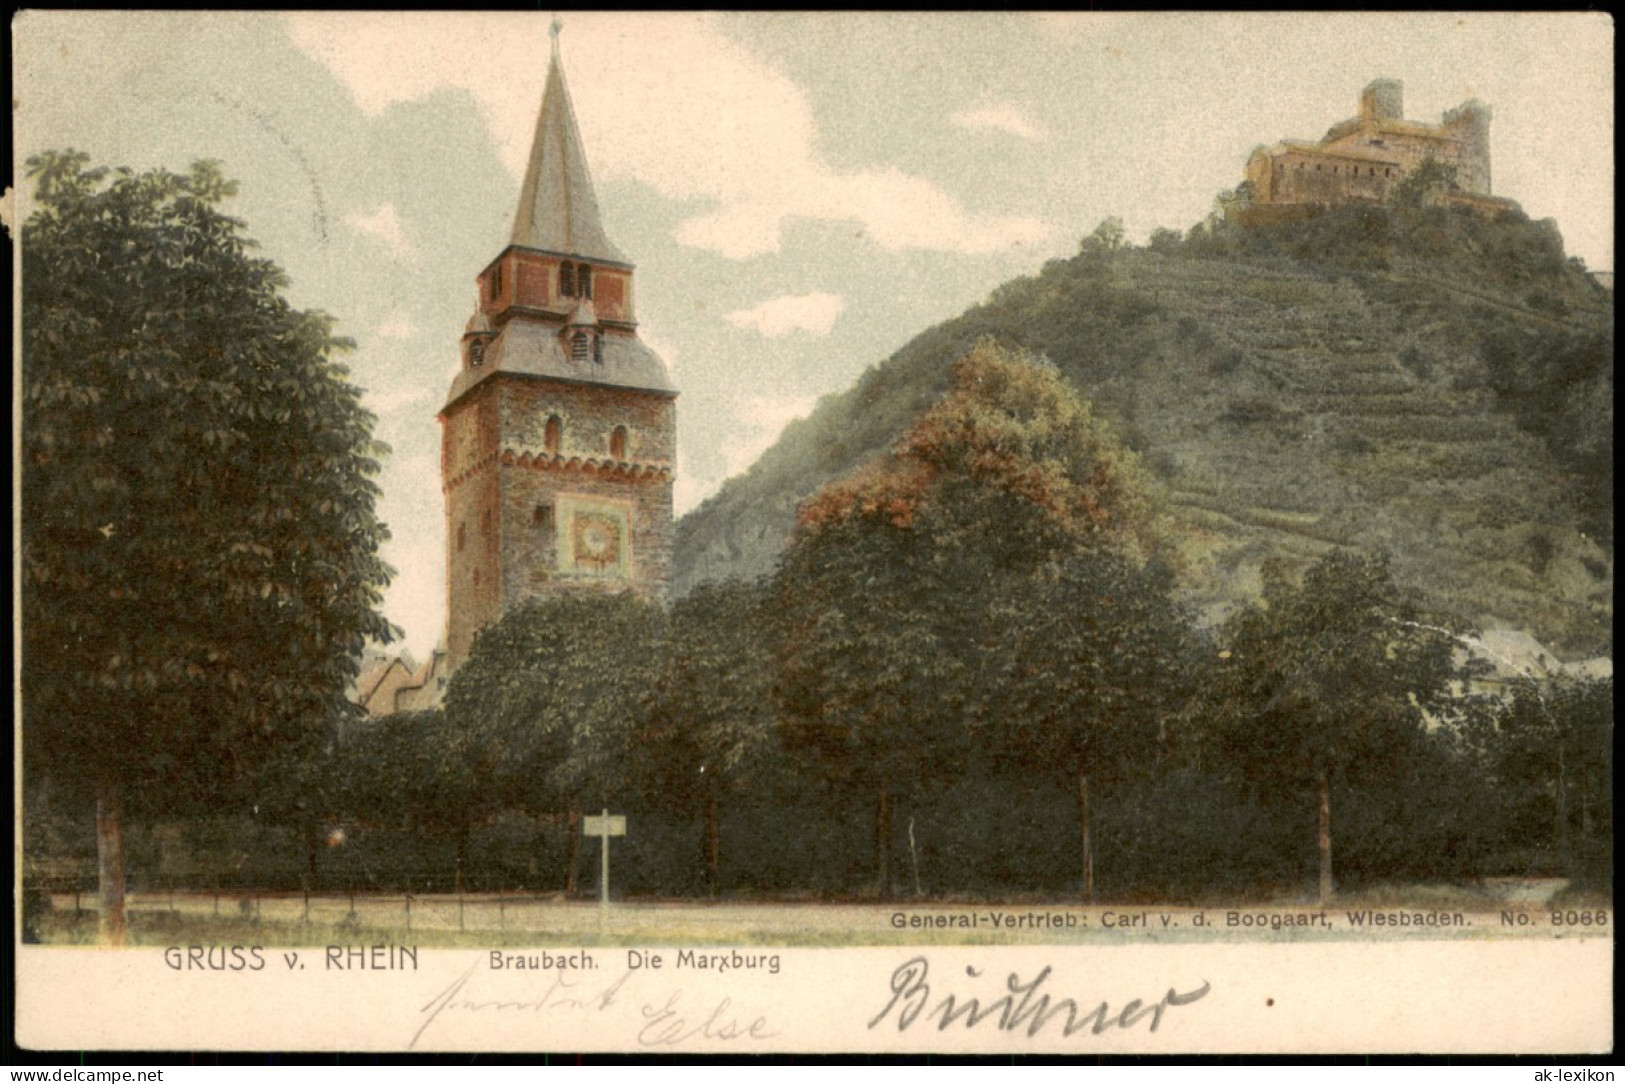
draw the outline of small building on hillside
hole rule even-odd
[[[356,685],[352,699],[372,718],[407,711],[429,710],[439,706],[443,699],[448,680],[447,653],[443,643],[433,650],[425,663],[417,666],[409,653],[371,658],[364,667]]]
[[[1246,179],[1251,191],[1250,210],[1331,206],[1359,202],[1380,203],[1389,200],[1399,182],[1429,159],[1453,170],[1456,188],[1443,196],[1444,202],[1470,206],[1489,212],[1516,209],[1517,203],[1491,195],[1490,107],[1474,98],[1446,112],[1438,125],[1404,118],[1402,82],[1392,79],[1377,79],[1361,92],[1358,115],[1333,125],[1319,141],[1285,139],[1272,146],[1255,148],[1246,166]],[[1253,217],[1272,217],[1267,210]]]
[[[1609,655],[1566,663],[1525,631],[1505,628],[1492,628],[1464,639],[1464,652],[1488,665],[1487,672],[1474,679],[1470,691],[1505,697],[1510,694],[1514,685],[1521,681],[1541,681],[1562,676],[1587,680],[1612,679],[1612,661]]]

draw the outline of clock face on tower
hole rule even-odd
[[[613,517],[590,512],[576,514],[572,523],[572,546],[574,562],[578,568],[595,568],[600,570],[618,564],[620,550],[623,542],[620,523]]]
[[[588,577],[626,578],[631,572],[630,503],[588,496],[560,495],[557,501],[558,548],[560,572]]]

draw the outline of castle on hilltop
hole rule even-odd
[[[1454,170],[1456,188],[1440,197],[1445,202],[1493,212],[1517,208],[1516,202],[1491,195],[1490,107],[1474,98],[1446,112],[1438,125],[1404,119],[1402,82],[1392,79],[1376,79],[1361,92],[1358,115],[1333,125],[1318,142],[1290,139],[1255,149],[1245,166],[1253,218],[1273,217],[1267,210],[1389,201],[1398,183],[1429,159]]]

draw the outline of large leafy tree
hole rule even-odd
[[[1222,651],[1213,672],[1204,711],[1213,725],[1223,762],[1239,770],[1252,786],[1274,794],[1312,788],[1316,798],[1319,896],[1324,903],[1333,893],[1331,791],[1334,784],[1396,774],[1424,739],[1429,719],[1449,720],[1460,705],[1455,695],[1472,672],[1459,638],[1469,630],[1456,619],[1427,613],[1417,593],[1396,583],[1387,558],[1339,550],[1324,556],[1296,582],[1279,565],[1266,565],[1262,601],[1239,612],[1221,630]]]
[[[37,195],[22,241],[22,554],[24,748],[27,770],[95,793],[105,936],[123,940],[122,812],[252,784],[268,756],[339,716],[365,640],[388,641],[393,631],[377,609],[389,572],[377,553],[386,532],[375,516],[377,456],[370,415],[335,355],[345,347],[324,315],[294,310],[280,294],[286,279],[274,263],[254,256],[242,223],[219,210],[235,186],[207,161],[184,173],[89,168],[87,155],[66,151],[28,160]]]
[[[1459,190],[1457,166],[1442,163],[1430,155],[1395,185],[1392,194],[1392,199],[1396,204],[1413,208],[1436,205],[1447,192]]]
[[[1153,507],[1133,456],[1122,449],[1053,368],[983,341],[956,364],[949,392],[905,433],[890,455],[821,490],[799,509],[797,529],[777,576],[778,692],[785,743],[876,803],[877,880],[882,895],[889,890],[892,800],[962,772],[973,749],[965,723],[977,697],[977,683],[1002,636],[998,621],[1013,585],[1028,581],[1071,553],[1100,548],[1141,557],[1155,546]]]
[[[340,784],[327,799],[331,810],[373,822],[410,828],[422,834],[453,838],[456,846],[455,884],[461,891],[468,866],[470,831],[496,807],[489,785],[492,750],[478,745],[470,731],[451,722],[443,709],[404,712],[358,721],[349,728],[337,748],[336,769],[332,774]]]
[[[1109,548],[1073,552],[1053,568],[1017,584],[995,610],[1003,635],[990,655],[981,682],[976,727],[1007,768],[1024,779],[1066,779],[1076,789],[1082,881],[1085,899],[1094,899],[1096,865],[1090,814],[1090,779],[1118,776],[1135,766],[1155,763],[1164,745],[1166,719],[1180,709],[1188,689],[1193,637],[1189,615],[1174,600],[1172,571],[1160,561],[1141,564]]]
[[[764,639],[766,592],[759,583],[735,582],[702,585],[672,606],[665,665],[647,711],[631,737],[628,755],[630,774],[648,804],[699,815],[704,824],[704,860],[708,892],[717,895],[720,876],[720,809],[723,802],[761,787],[774,761],[775,746],[771,707],[772,656]]]
[[[663,662],[665,620],[659,606],[628,593],[613,595],[584,591],[527,604],[479,633],[469,658],[451,678],[444,707],[449,725],[468,734],[462,753],[483,765],[495,795],[506,804],[539,815],[561,815],[570,829],[564,890],[576,891],[580,811],[608,804],[627,784],[623,755],[632,734],[640,726]]]
[[[1577,858],[1593,859],[1607,852],[1612,832],[1612,678],[1559,675],[1548,678],[1519,680],[1495,717],[1487,743],[1488,765],[1500,786],[1515,825],[1528,813],[1541,814],[1550,828],[1550,844],[1568,874],[1581,871]]]

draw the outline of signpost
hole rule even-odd
[[[607,917],[609,882],[609,841],[611,836],[626,836],[626,817],[622,815],[611,816],[606,808],[597,816],[589,815],[583,818],[583,834],[587,836],[599,836],[601,843],[601,916]]]

